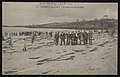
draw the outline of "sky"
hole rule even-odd
[[[84,7],[82,8],[42,8],[39,6],[44,6],[48,6],[48,3],[47,5],[44,3],[45,4],[40,4],[40,2],[2,2],[2,24],[5,25],[10,25],[8,26],[13,25],[11,26],[19,25],[23,25],[36,24],[40,24],[56,22],[71,22],[71,21],[73,22],[77,20],[77,19],[82,20],[84,18],[86,20],[93,20],[95,18],[100,19],[104,16],[102,15],[108,15],[110,19],[111,18],[118,19],[118,4],[116,3],[67,3],[63,5],[64,4],[54,3],[56,4],[52,3],[54,4],[49,4],[49,6],[56,6],[63,7],[61,6],[76,7]]]

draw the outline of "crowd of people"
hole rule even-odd
[[[50,36],[48,37],[54,39],[54,44],[57,45],[83,45],[81,44],[86,45],[88,44],[91,45],[93,44],[93,33],[94,35],[93,31],[90,31],[92,30],[87,31],[89,30],[83,30],[81,31],[73,31],[65,32],[63,31],[59,32],[59,31],[54,34],[55,33],[51,31],[49,32],[45,31],[47,32],[38,31],[28,32],[18,32],[14,33],[16,32],[10,33],[5,33],[3,37],[2,35],[2,40],[6,40],[8,44],[10,48],[13,46],[12,36],[25,36],[30,36],[31,40],[31,44],[33,44],[38,35],[39,36],[42,37],[46,36]],[[27,50],[26,47],[27,46],[24,41],[24,45],[23,51],[26,51]],[[110,36],[113,36],[113,33],[115,32],[111,31],[110,32]],[[103,31],[99,32],[98,30],[98,34],[103,33]],[[6,39],[4,37],[4,36],[10,36]],[[25,39],[23,40],[26,41],[26,39],[26,37],[24,37]],[[95,30],[94,30],[95,33],[97,31]]]
[[[4,36],[32,36],[32,34],[36,34],[38,36],[42,36],[43,34],[50,35],[51,38],[52,36],[52,30],[51,32],[47,32],[37,31],[22,31],[20,32],[12,32],[8,33],[6,32],[5,31]]]
[[[92,45],[92,42],[93,32],[89,30],[89,32],[86,32],[84,29],[84,32],[79,31],[65,32],[67,33],[63,32],[59,33],[61,32],[56,32],[54,37],[55,39],[55,45],[58,45],[60,42],[60,45],[78,45],[85,44],[83,45],[88,44]]]
[[[49,36],[51,39],[53,36],[53,32],[51,31],[49,32],[45,31],[47,32],[37,31],[23,31],[19,32],[13,32],[7,33],[9,32],[2,33],[2,39],[4,42],[5,40],[7,44],[8,43],[9,48],[12,48],[14,43],[13,40],[12,36],[13,37],[16,36],[14,37],[19,36],[21,36],[19,37],[23,36],[24,43],[23,44],[23,49],[21,50],[26,51],[27,51],[27,47],[26,49],[27,45],[26,44],[27,38],[24,36],[30,37],[31,41],[31,45],[32,44],[34,43],[36,38],[38,37],[36,36],[44,37],[45,36]],[[5,38],[6,37],[8,38]]]

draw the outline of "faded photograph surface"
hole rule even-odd
[[[2,74],[5,75],[116,75],[117,73],[117,46],[118,40],[117,42],[118,32],[118,4],[116,3],[93,3],[61,2],[2,2]]]

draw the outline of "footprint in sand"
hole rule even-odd
[[[41,74],[46,74],[52,71],[51,69],[50,71],[44,72]]]
[[[54,74],[60,71],[57,71],[52,74]]]
[[[39,59],[41,57],[35,57],[33,58],[28,58],[31,59]]]
[[[83,52],[85,50],[74,50],[72,51],[79,52]]]
[[[95,51],[99,48],[96,47],[95,48],[89,51],[90,52]]]
[[[6,71],[5,74],[12,74],[18,71],[10,70],[12,71]]]

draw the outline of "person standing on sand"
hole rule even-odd
[[[60,35],[61,43],[60,45],[62,45],[62,43],[63,41],[65,46],[65,33],[62,32]]]
[[[58,45],[59,41],[59,33],[56,32],[54,37],[55,39],[55,44]]]
[[[65,35],[67,35],[67,40],[66,44],[69,45],[70,45],[70,39],[71,39],[70,35],[71,37],[70,32],[69,32]]]
[[[13,46],[12,42],[12,38],[10,36],[8,39],[8,43],[10,48]]]
[[[49,36],[52,37],[52,32],[53,31],[49,32]]]
[[[82,32],[83,42],[85,46],[87,43],[87,32],[84,30],[83,34]]]
[[[46,32],[46,37],[48,34],[48,32]]]
[[[83,43],[85,46],[85,38],[84,40],[85,36],[85,29],[83,33],[82,31]]]
[[[5,36],[8,36],[8,34],[9,33],[5,32]]]
[[[89,33],[85,32],[85,44],[88,44],[88,34]]]
[[[71,45],[74,45],[74,31],[72,31],[71,36]]]
[[[78,40],[77,31],[75,31],[74,36],[74,44],[77,45],[78,44]]]
[[[35,38],[35,33],[33,31],[31,42],[33,45]]]
[[[89,30],[88,36],[89,44],[92,45],[92,37],[93,35],[92,31]]]
[[[22,52],[27,51],[27,47],[26,43],[27,39],[25,37],[24,40],[24,46],[22,50],[24,51]]]
[[[81,39],[82,35],[80,34],[82,34],[79,30],[77,34],[79,41],[79,45],[81,45]]]

